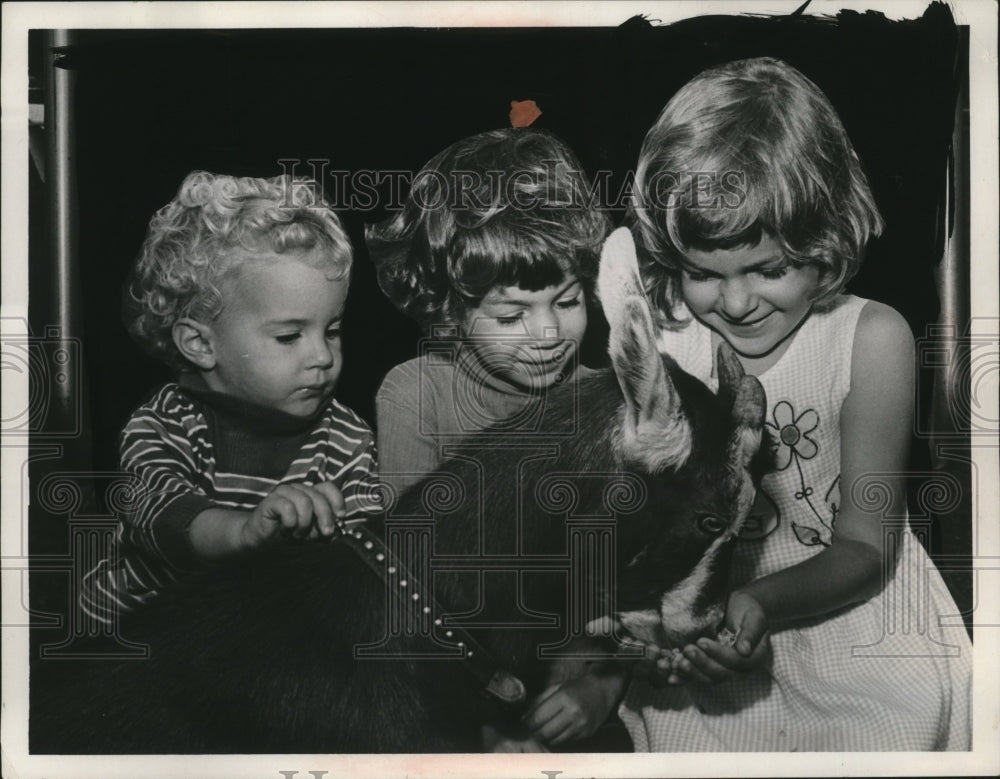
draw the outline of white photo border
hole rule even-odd
[[[1000,754],[997,659],[1000,655],[1000,528],[997,518],[1000,444],[973,447],[973,459],[979,474],[991,474],[974,501],[976,552],[983,562],[977,581],[975,657],[974,750],[968,753],[879,753],[781,754],[597,755],[589,754],[436,756],[432,755],[157,756],[70,756],[28,755],[27,742],[28,631],[23,628],[3,629],[3,775],[11,777],[76,777],[199,776],[228,777],[451,776],[474,777],[671,776],[725,776],[998,775]],[[615,26],[637,13],[668,23],[705,14],[789,15],[802,0],[674,2],[486,2],[481,4],[417,2],[47,3],[4,3],[2,10],[2,314],[5,328],[27,320],[28,195],[28,33],[29,29],[137,28],[434,27]],[[970,26],[972,319],[995,329],[1000,318],[998,295],[997,4],[991,0],[954,0],[949,4],[957,24]],[[17,523],[26,523],[27,507],[20,504],[28,447],[8,440],[2,442],[3,561],[23,557]],[[919,18],[929,0],[875,0],[868,2],[814,0],[805,13],[834,15],[843,9],[880,11],[890,19]],[[27,375],[3,371],[3,419],[27,397]],[[19,610],[21,572],[4,565],[3,613]],[[996,407],[997,380],[994,374],[983,401]]]

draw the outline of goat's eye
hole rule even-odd
[[[725,531],[726,525],[721,519],[713,515],[706,514],[698,517],[697,522],[698,528],[707,534],[715,536],[720,535]]]

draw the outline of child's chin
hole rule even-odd
[[[533,395],[540,395],[558,386],[564,382],[565,378],[561,374],[556,376],[538,376],[526,377],[523,375],[515,375],[507,376],[508,381],[520,390]]]
[[[307,397],[284,403],[278,410],[288,415],[301,418],[307,418],[315,414],[326,401],[326,397]]]
[[[565,382],[567,378],[567,372],[564,365],[547,371],[537,366],[529,366],[517,371],[509,371],[504,373],[505,378],[511,383],[524,390],[535,392],[545,392]]]

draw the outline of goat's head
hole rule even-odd
[[[618,619],[635,638],[670,647],[717,628],[723,615],[732,543],[749,512],[755,496],[754,473],[757,469],[766,405],[763,388],[754,377],[746,376],[735,353],[723,342],[715,359],[720,391],[715,396],[703,384],[682,371],[670,357],[658,354],[653,321],[639,276],[634,245],[629,230],[622,228],[610,236],[603,251],[598,286],[610,330],[609,353],[625,399],[616,439],[621,468],[643,475],[647,497],[643,509],[620,519],[618,535],[619,582],[617,590]]]

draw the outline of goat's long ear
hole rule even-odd
[[[746,375],[737,355],[731,347],[723,341],[718,348],[716,358],[716,367],[719,380],[719,396],[722,403],[730,408],[733,431],[730,441],[730,457],[742,467],[746,467],[760,447],[766,410],[766,399],[763,387],[755,377]]]
[[[719,344],[716,354],[716,374],[718,378],[718,395],[723,406],[731,408],[736,394],[745,375],[745,371],[736,353],[723,339]]]
[[[609,354],[625,399],[624,440],[622,444],[629,457],[641,461],[653,472],[684,464],[691,452],[691,430],[681,410],[680,399],[656,348],[656,337],[652,316],[642,287],[633,239],[627,228],[619,228],[610,235],[603,247],[598,280],[598,292],[610,327]]]

